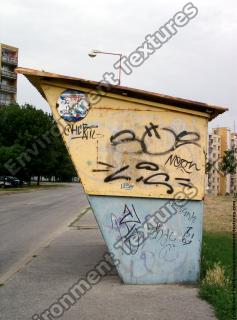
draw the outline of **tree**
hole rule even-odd
[[[224,153],[224,155],[221,163],[220,164],[220,170],[225,174],[223,175],[231,174],[235,174],[236,172],[237,163],[235,158],[235,154],[233,149],[229,150],[226,150]]]
[[[56,175],[61,178],[68,179],[76,175],[66,149],[63,143],[57,127],[52,116],[28,104],[21,106],[14,104],[0,109],[0,175],[9,175],[18,177],[21,180],[30,181],[32,176],[38,176],[38,185],[42,176],[49,176]]]

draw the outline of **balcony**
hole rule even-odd
[[[13,58],[6,56],[2,56],[2,62],[6,63],[7,64],[17,66],[18,60],[17,62],[17,58]]]
[[[12,103],[15,103],[15,100],[11,99],[8,99],[0,98],[0,106],[4,106],[8,105]]]
[[[4,84],[0,84],[0,90],[5,92],[12,93],[16,93],[16,87],[14,86],[12,86]]]
[[[2,70],[1,73],[2,77],[4,77],[12,79],[16,79],[17,77],[17,75],[13,72],[11,72],[6,70]]]

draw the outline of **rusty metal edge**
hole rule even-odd
[[[128,87],[115,85],[108,85],[107,88],[108,92],[123,96],[156,102],[161,103],[167,105],[172,105],[183,109],[187,109],[201,112],[210,114],[210,120],[211,120],[230,109],[224,107],[213,105],[185,99],[161,94]],[[90,89],[97,92],[99,96],[100,94],[99,90],[104,86],[99,82],[93,81],[80,78],[73,77],[31,69],[27,68],[17,67],[15,70],[17,73],[25,75],[28,79],[38,90],[45,99],[46,99],[45,95],[41,88],[40,84],[40,80],[48,80],[52,79],[59,82],[66,82],[69,84],[76,85]]]

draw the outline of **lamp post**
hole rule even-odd
[[[97,56],[97,54],[103,54],[112,55],[119,56],[119,81],[118,85],[122,84],[121,83],[121,64],[122,54],[118,53],[107,52],[103,51],[93,50],[88,54],[89,56],[89,57],[93,58]]]

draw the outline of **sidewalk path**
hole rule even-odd
[[[89,210],[81,219],[81,222],[76,221],[77,228],[70,228],[56,239],[35,258],[26,268],[0,289],[0,305],[1,313],[0,318],[6,320],[24,320],[31,319],[32,315],[36,313],[40,314],[65,293],[74,284],[99,262],[106,251],[105,245],[99,230],[94,228],[96,223]],[[189,286],[165,285],[125,285],[121,283],[115,270],[106,277],[83,296],[70,310],[66,311],[60,319],[67,320],[133,320],[155,319],[164,320],[211,320],[215,319],[212,309],[206,302],[197,298],[197,289]],[[80,226],[86,225],[86,229]]]

